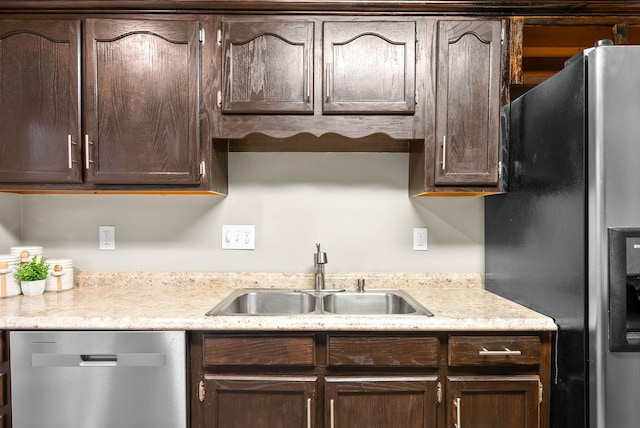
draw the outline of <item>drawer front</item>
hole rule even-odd
[[[205,335],[203,346],[203,358],[204,366],[236,365],[315,365],[315,344],[314,335],[280,336],[256,335]]]
[[[481,365],[485,366],[500,365],[538,365],[540,361],[541,349],[540,338],[536,336],[450,336],[449,341],[449,348],[448,357],[450,366],[470,366]]]
[[[427,337],[363,336],[359,337],[353,336],[328,336],[328,365],[333,366],[381,366],[386,367],[419,366],[438,366],[439,358],[439,340],[435,337]]]

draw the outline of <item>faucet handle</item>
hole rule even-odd
[[[324,264],[328,263],[327,255],[325,252],[321,252],[320,247],[320,243],[316,243],[317,251],[314,256],[314,262],[317,264]]]

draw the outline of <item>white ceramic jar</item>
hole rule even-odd
[[[47,277],[45,280],[45,291],[61,291],[73,288],[74,278],[73,263],[72,259],[63,258],[55,259],[45,259],[45,264],[49,265],[49,272]]]
[[[41,257],[43,256],[43,246],[13,246],[15,247],[10,247],[10,251],[11,255],[20,257],[22,262],[26,262],[32,259],[34,255]]]
[[[16,265],[20,260],[19,256],[8,254],[0,254],[0,298],[9,297],[21,294],[20,282],[14,276],[14,270]]]

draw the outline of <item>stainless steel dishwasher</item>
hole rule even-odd
[[[186,364],[185,331],[151,332],[126,331],[11,331],[10,336],[10,352],[13,428],[185,428],[187,423],[186,408]]]

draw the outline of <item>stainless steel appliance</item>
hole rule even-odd
[[[509,116],[508,193],[489,197],[485,201],[485,240],[486,288],[553,317],[558,325],[551,390],[551,427],[636,428],[640,422],[640,315],[632,295],[634,275],[638,277],[640,262],[640,73],[640,46],[616,46],[600,43],[567,61],[563,70],[511,103],[506,112]]]
[[[13,428],[186,428],[186,363],[185,332],[87,331],[10,331]]]

